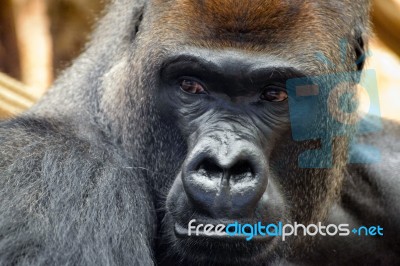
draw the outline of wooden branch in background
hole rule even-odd
[[[54,73],[58,73],[68,66],[71,62],[81,51],[86,42],[96,18],[109,0],[0,0],[0,73],[0,88],[0,120],[15,115],[30,107],[46,90],[53,81]],[[23,81],[18,82],[10,77]]]
[[[50,32],[50,23],[47,11],[46,1],[40,0],[13,0],[13,8],[15,16],[15,24],[17,35],[17,40],[21,61],[21,78],[22,82],[28,85],[35,91],[31,92],[36,95],[42,95],[51,84],[53,79],[53,71],[52,40]]]
[[[8,76],[0,72],[0,119],[4,119],[8,117],[16,115],[22,112],[33,105],[37,101],[39,97],[32,95],[30,88]]]
[[[19,54],[17,46],[15,25],[15,21],[14,17],[13,12],[12,0],[2,0],[0,6],[0,70],[20,80],[20,63]]]
[[[373,5],[373,11],[372,15],[374,27],[374,30],[377,35],[382,41],[384,43],[400,57],[400,0],[374,0]]]

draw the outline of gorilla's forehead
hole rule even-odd
[[[237,0],[174,0],[161,3],[163,11],[158,24],[174,32],[173,37],[183,33],[187,39],[202,46],[222,47],[220,46],[247,47],[254,50],[272,44],[276,50],[280,43],[287,45],[288,41],[305,42],[310,43],[314,40],[321,40],[327,37],[327,29],[323,25],[330,25],[329,19],[318,12],[321,2],[302,0]]]
[[[318,17],[318,9],[324,10],[325,14],[330,11],[335,13],[336,17],[346,11],[346,7],[358,6],[362,4],[366,5],[366,0],[272,0],[170,0],[174,7],[178,7],[184,11],[193,11],[198,20],[209,19],[205,21],[211,21],[219,23],[222,26],[235,28],[236,27],[248,29],[252,29],[263,28],[268,25],[272,26],[281,27],[285,24],[293,22],[297,22],[305,16],[309,17],[314,15]]]
[[[192,19],[207,22],[207,25],[220,29],[222,31],[246,34],[247,33],[264,31],[267,29],[280,28],[284,25],[296,21],[301,14],[301,11],[307,8],[306,3],[302,0],[252,0],[248,1],[238,0],[177,0],[179,6],[181,4],[188,7],[192,7],[191,11],[197,16]],[[287,20],[290,16],[291,20]]]

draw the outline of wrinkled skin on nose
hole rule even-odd
[[[184,164],[182,172],[182,180],[185,191],[189,199],[196,208],[205,212],[211,217],[216,218],[222,214],[228,213],[230,217],[249,217],[254,211],[256,206],[266,189],[268,182],[268,174],[265,157],[260,148],[256,147],[253,143],[236,133],[230,130],[218,130],[202,135],[188,156]]]

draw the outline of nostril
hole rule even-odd
[[[232,178],[236,180],[240,180],[242,179],[254,177],[255,175],[254,167],[252,165],[248,160],[241,160],[236,162],[229,168],[224,168],[219,165],[216,161],[210,158],[204,158],[198,165],[195,169],[195,171],[205,176],[212,177],[221,177],[221,174],[226,174]]]
[[[211,176],[219,174],[223,172],[223,169],[215,163],[212,159],[208,158],[205,158],[199,165],[197,171],[202,172],[203,172],[206,174]]]
[[[254,174],[255,174],[252,166],[249,161],[245,160],[241,161],[238,161],[235,165],[234,164],[230,170],[231,177],[232,176],[238,178],[243,178],[249,176],[254,176]]]

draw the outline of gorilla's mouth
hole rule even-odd
[[[203,230],[196,230],[189,232],[188,228],[178,223],[175,223],[174,232],[177,238],[182,239],[193,238],[206,239],[227,242],[233,242],[244,241],[249,242],[246,240],[250,235],[241,234],[237,234],[233,235],[226,232],[224,227],[222,233],[207,233]],[[272,241],[275,237],[255,235],[251,237],[251,241],[258,242],[264,242],[264,243]],[[197,226],[199,223],[193,225]]]
[[[211,260],[216,265],[252,265],[252,262],[257,261],[267,261],[274,258],[276,245],[278,238],[276,237],[269,237],[255,236],[249,241],[246,240],[246,235],[238,235],[232,236],[225,232],[217,234],[206,234],[203,229],[197,232],[192,230],[190,237],[189,234],[188,226],[183,226],[177,222],[174,225],[174,231],[176,239],[175,246],[179,254],[183,257],[184,261],[189,263],[194,261],[200,265],[209,265]],[[231,255],[235,253],[235,257]]]

